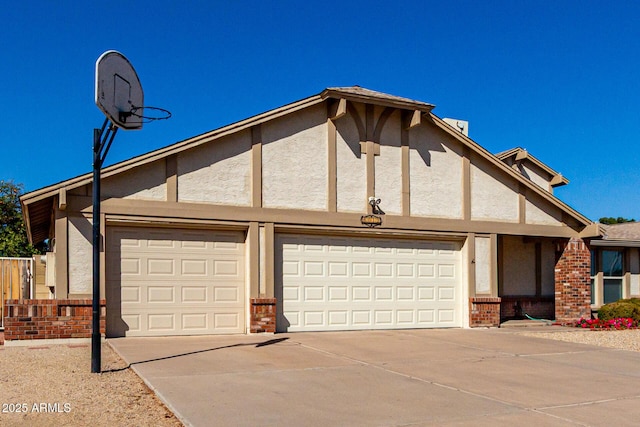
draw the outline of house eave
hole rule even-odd
[[[590,241],[591,246],[606,247],[640,247],[640,240],[629,240],[607,239],[595,239]]]

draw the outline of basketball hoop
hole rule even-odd
[[[100,172],[110,147],[118,130],[136,130],[141,129],[143,124],[153,121],[170,119],[172,113],[167,110],[157,107],[144,107],[144,94],[137,73],[127,58],[119,52],[111,50],[103,53],[96,62],[95,85],[95,102],[97,106],[106,116],[101,129],[94,129],[93,148],[92,215],[92,255],[93,261],[91,359],[91,373],[101,373],[101,344],[100,321],[100,247],[101,237],[100,233],[101,225],[100,202],[101,198],[100,179]],[[154,112],[149,115],[145,110]]]
[[[172,113],[168,110],[163,108],[150,106],[146,106],[140,107],[132,106],[129,115],[136,117],[140,119],[142,123],[149,123],[153,121],[166,120],[172,117]],[[152,115],[148,115],[147,111],[153,111]]]

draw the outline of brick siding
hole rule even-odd
[[[551,320],[555,319],[555,296],[550,296],[546,297],[542,296],[503,296],[501,298],[501,321],[516,319],[524,319],[526,314],[534,318]]]
[[[470,300],[470,327],[498,327],[500,324],[500,316],[501,298],[497,297],[472,297]]]
[[[591,318],[591,308],[590,304],[591,294],[590,271],[590,252],[584,241],[578,238],[571,238],[566,244],[560,258],[556,264],[555,271],[555,319],[561,323],[570,323],[578,320],[582,317]]]
[[[276,329],[276,298],[251,298],[250,329],[250,333],[275,333]]]
[[[5,340],[61,339],[76,338],[90,338],[92,331],[92,299],[61,300],[51,299],[13,299],[5,301],[4,334]],[[101,334],[105,333],[105,299],[100,301],[100,324]]]

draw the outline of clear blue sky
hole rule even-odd
[[[119,132],[107,160],[108,165],[318,93],[327,87],[356,85],[435,104],[435,115],[469,120],[470,137],[494,154],[519,145],[569,179],[570,184],[557,190],[555,195],[594,221],[605,215],[640,218],[640,23],[640,2],[555,1],[372,1],[352,2],[300,1],[137,1],[129,2],[33,1],[8,2],[0,8],[0,66],[0,179],[23,183],[27,192],[91,171],[92,129],[100,126],[105,118],[94,104],[94,61],[106,50],[116,49],[128,57],[140,76],[145,93],[145,104],[168,108],[175,115],[171,120],[149,124],[141,131]]]

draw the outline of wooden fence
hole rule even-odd
[[[31,298],[33,290],[33,258],[10,258],[0,257],[0,327],[4,327],[3,323],[5,315],[4,310],[5,300],[16,299]]]

